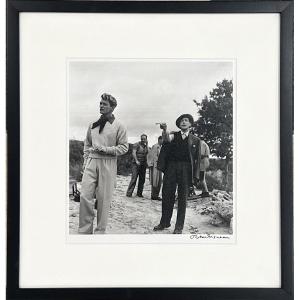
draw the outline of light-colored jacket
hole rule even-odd
[[[157,163],[159,155],[161,148],[162,147],[158,144],[154,144],[148,153],[147,158],[147,165],[150,167],[157,167]]]
[[[200,171],[206,171],[206,170],[209,166],[209,162],[210,150],[207,144],[202,140],[200,141],[201,145],[200,152],[201,152],[200,169]]]
[[[160,153],[161,147],[159,144],[154,144],[151,149],[148,153],[147,158],[147,164],[150,169],[150,182],[153,187],[157,187],[160,186],[162,178],[162,172],[157,169],[158,158]]]

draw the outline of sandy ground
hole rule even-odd
[[[111,205],[111,209],[109,213],[109,219],[106,234],[157,234],[153,231],[153,227],[159,223],[161,215],[161,201],[150,200],[150,186],[148,178],[146,181],[142,198],[134,196],[131,198],[126,197],[126,191],[130,180],[130,176],[117,176],[117,186],[114,192],[114,196]],[[209,216],[200,215],[199,210],[205,201],[205,199],[201,200],[189,200],[187,206],[185,222],[183,233],[229,234],[229,228],[221,226],[213,226],[208,223]],[[79,203],[73,201],[71,196],[69,203],[69,230],[70,234],[77,234],[78,227]],[[171,227],[157,233],[172,233],[175,225],[177,212],[175,203],[171,225]]]

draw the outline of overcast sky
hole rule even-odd
[[[150,146],[154,144],[161,132],[156,122],[167,122],[169,130],[177,130],[175,123],[177,117],[184,113],[190,113],[196,119],[198,118],[196,106],[192,99],[200,100],[214,88],[217,82],[226,79],[233,79],[233,62],[217,62],[180,60],[176,61],[128,61],[71,61],[69,67],[69,107],[70,111],[69,118],[69,135],[71,139],[84,140],[86,133],[89,124],[99,119],[99,101],[102,93],[110,93],[117,99],[118,105],[114,112],[115,117],[127,127],[129,142],[138,142],[140,134],[147,133]]]

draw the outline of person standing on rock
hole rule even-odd
[[[199,138],[190,133],[190,129],[193,124],[193,117],[189,114],[182,114],[176,121],[176,125],[181,130],[170,134],[167,130],[167,126],[164,122],[160,126],[162,130],[162,134],[164,145],[158,161],[158,169],[164,172],[164,176],[162,192],[162,214],[160,222],[153,230],[156,231],[160,231],[171,226],[170,222],[172,217],[173,209],[175,201],[175,196],[176,188],[178,188],[178,201],[177,218],[173,234],[181,234],[184,226],[186,207],[186,201],[189,193],[189,189],[192,184],[196,184],[200,178],[201,143]]]
[[[149,168],[150,174],[151,194],[151,199],[154,200],[162,200],[159,196],[162,180],[162,173],[161,171],[157,169],[157,165],[158,159],[163,142],[162,136],[159,136],[157,144],[153,145],[147,156],[147,164]]]
[[[86,138],[84,142],[84,154],[83,175],[81,189],[79,219],[79,228],[78,232],[81,234],[93,234],[94,206],[94,201],[95,195],[97,202],[97,225],[94,232],[96,234],[101,234],[105,233],[110,205],[116,181],[117,169],[117,156],[124,154],[128,151],[128,146],[127,133],[125,128],[119,121],[115,119],[113,112],[117,105],[117,100],[111,95],[102,93],[100,103],[100,116],[99,120],[91,124],[88,128]]]
[[[133,145],[133,149],[132,154],[133,158],[132,167],[132,175],[131,180],[128,187],[126,195],[128,197],[132,197],[133,191],[134,191],[137,180],[138,179],[137,197],[143,197],[143,190],[145,181],[147,165],[147,155],[149,151],[147,137],[146,133],[141,135],[141,140]]]

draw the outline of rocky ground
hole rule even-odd
[[[126,191],[130,180],[130,176],[117,176],[117,186],[114,192],[114,196],[111,205],[111,209],[109,213],[109,219],[106,233],[111,234],[157,234],[153,231],[153,227],[158,224],[161,216],[161,201],[151,200],[150,197],[150,189],[149,180],[146,180],[143,196],[143,198],[139,198],[134,196],[131,198],[126,197]],[[185,224],[183,233],[220,234],[230,234],[231,232],[227,224],[219,224],[216,226],[210,224],[210,216],[205,214],[201,214],[202,208],[212,199],[208,198],[200,199],[198,198],[194,200],[189,200],[187,206]],[[78,226],[79,204],[70,197],[69,204],[69,230],[70,234],[77,234]],[[171,233],[173,232],[176,219],[176,203],[175,205],[171,225],[173,226],[159,233]],[[200,193],[200,191],[196,191],[196,193]]]

